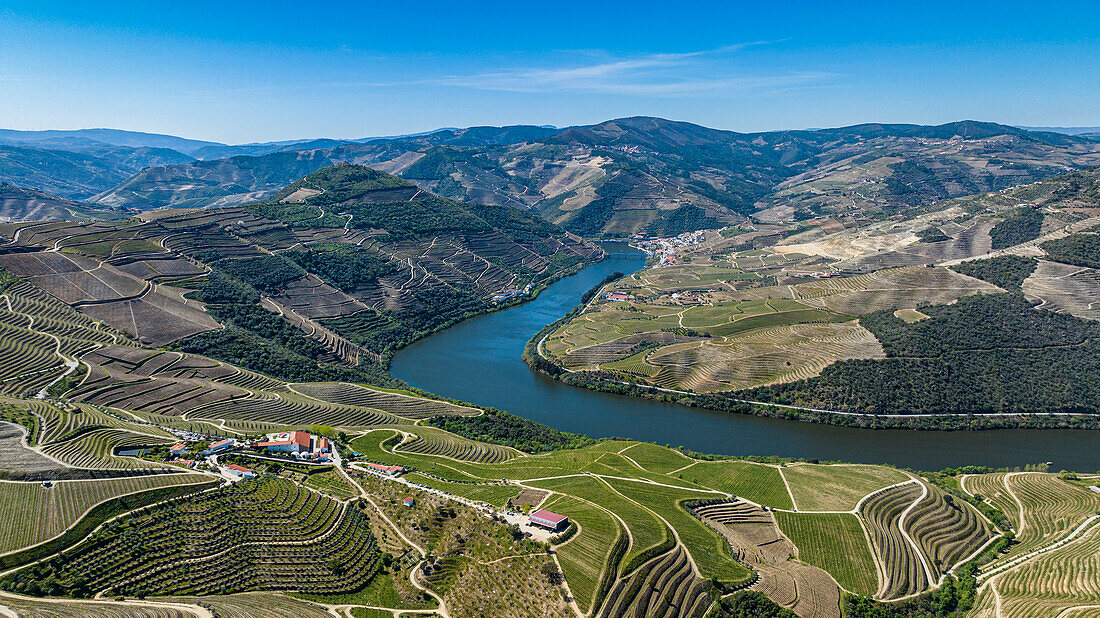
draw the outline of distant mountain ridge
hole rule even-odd
[[[765,221],[823,216],[856,218],[881,215],[951,197],[998,190],[1100,163],[1100,142],[1077,136],[970,120],[934,126],[872,123],[825,129],[741,133],[651,117],[633,117],[562,129],[529,125],[438,130],[408,136],[250,145],[250,153],[220,159],[153,165],[102,189],[90,199],[103,205],[141,209],[241,204],[266,198],[291,182],[327,165],[344,162],[364,165],[410,180],[423,189],[461,201],[530,209],[578,234],[592,235],[671,234],[754,218]],[[241,147],[206,146],[193,152],[205,158]]]
[[[129,215],[125,212],[113,211],[85,203],[66,199],[37,190],[20,188],[9,184],[0,183],[0,222],[32,220],[78,220],[97,219],[101,220],[120,219]]]

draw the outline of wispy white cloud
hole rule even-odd
[[[756,41],[725,46],[715,49],[676,53],[659,53],[633,57],[612,57],[604,53],[598,60],[553,67],[533,67],[448,76],[417,82],[438,85],[484,90],[533,93],[540,92],[580,92],[644,96],[686,96],[714,92],[737,92],[798,85],[816,82],[836,76],[830,73],[802,71],[768,74],[737,66],[732,62],[734,53],[748,47],[773,43],[768,41]],[[591,50],[585,50],[584,56],[594,56]]]

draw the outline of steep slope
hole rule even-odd
[[[125,213],[100,208],[93,205],[66,199],[40,191],[19,188],[8,184],[0,183],[0,221],[56,220],[115,219],[125,217]]]
[[[134,148],[77,140],[52,140],[40,146],[35,144],[15,145],[0,145],[0,181],[48,192],[68,199],[86,199],[110,187],[116,186],[149,165],[177,165],[193,161],[190,157],[173,150],[147,147]]]
[[[288,152],[154,169],[96,198],[100,203],[145,208],[240,203],[270,194],[293,179],[333,162],[357,163],[401,176],[438,195],[474,203],[530,208],[580,235],[628,236],[637,233],[665,235],[719,226],[751,217],[764,222],[824,216],[843,217],[853,221],[887,216],[938,200],[1004,189],[1100,162],[1100,143],[1076,136],[1034,131],[970,120],[934,126],[898,124],[868,124],[814,131],[785,131],[745,134],[656,118],[637,117],[557,130],[541,127],[479,127],[443,130],[416,136],[334,145],[327,141],[287,146]]]
[[[282,189],[268,200],[241,207],[157,211],[123,223],[0,225],[0,236],[11,243],[0,247],[0,264],[85,313],[136,337],[153,341],[147,330],[154,324],[162,331],[157,345],[175,342],[185,351],[204,354],[270,373],[294,366],[311,373],[307,359],[356,364],[381,360],[384,355],[430,332],[491,309],[496,303],[524,296],[519,290],[544,283],[602,254],[598,248],[529,213],[512,208],[463,203],[433,195],[404,180],[355,164],[327,166]],[[46,264],[66,277],[34,277]],[[321,379],[342,381],[337,374]]]

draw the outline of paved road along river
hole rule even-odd
[[[618,436],[688,448],[701,452],[737,455],[773,455],[888,464],[930,471],[962,465],[1012,466],[1051,461],[1053,470],[1068,469],[1091,472],[1100,469],[1100,432],[1069,430],[998,430],[971,432],[854,429],[709,411],[569,387],[531,371],[520,359],[525,343],[545,325],[561,317],[579,303],[580,296],[612,271],[633,272],[645,265],[642,253],[619,243],[607,243],[608,259],[548,287],[532,302],[463,323],[415,343],[396,355],[391,368],[393,375],[430,392],[515,413],[562,430],[599,437]]]

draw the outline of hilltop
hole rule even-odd
[[[153,167],[93,199],[102,204],[143,208],[239,204],[272,194],[293,179],[335,162],[352,162],[395,174],[439,195],[463,201],[530,209],[580,235],[670,235],[752,219],[767,222],[826,215],[854,220],[885,217],[943,199],[1004,189],[1100,162],[1100,143],[1085,138],[969,120],[934,126],[898,124],[865,124],[833,129],[739,133],[650,117],[633,117],[559,130],[542,127],[477,127],[356,143],[290,145],[267,155]]]
[[[63,198],[40,191],[20,188],[9,184],[0,183],[0,222],[30,220],[43,220],[48,219],[59,220],[118,219],[128,215],[123,212],[109,210],[98,206]]]
[[[37,283],[46,270],[75,273],[60,281],[46,276],[39,282],[49,293],[148,344],[177,346],[265,370],[278,366],[288,380],[297,372],[316,373],[307,363],[321,361],[371,365],[371,371],[384,372],[377,366],[389,353],[430,332],[494,308],[497,295],[529,286],[532,290],[601,255],[600,249],[533,215],[513,208],[462,203],[433,195],[404,180],[360,166],[344,164],[323,168],[285,187],[269,199],[239,207],[157,211],[123,223],[9,224],[0,226],[0,237],[12,242],[0,248],[0,265]]]

